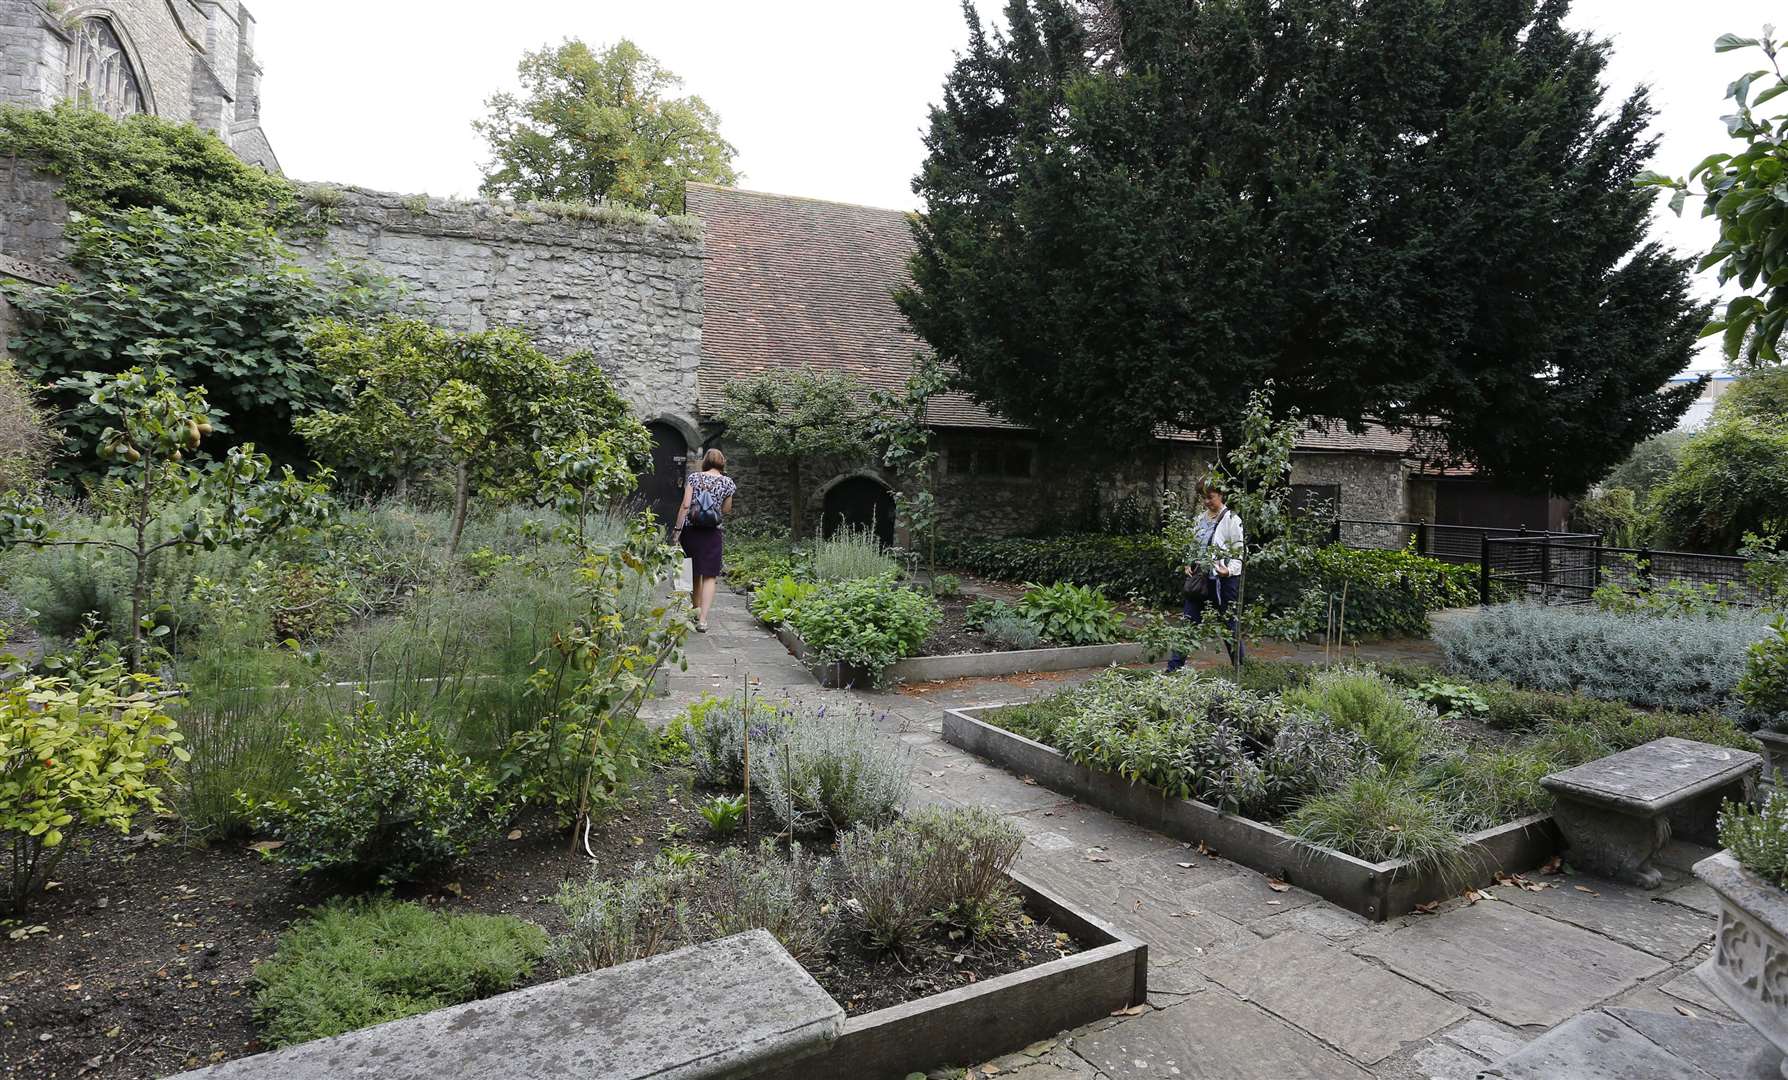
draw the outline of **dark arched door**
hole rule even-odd
[[[853,530],[872,528],[879,541],[885,546],[893,543],[895,520],[895,506],[892,493],[887,486],[870,477],[851,477],[837,483],[825,494],[821,535],[829,539],[844,527]]]
[[[687,444],[682,433],[674,425],[655,421],[646,426],[652,438],[651,469],[641,476],[639,492],[647,508],[652,510],[660,523],[668,529],[673,523],[682,498],[682,488],[686,471]]]

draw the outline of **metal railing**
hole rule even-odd
[[[1425,521],[1408,522],[1361,519],[1337,519],[1330,527],[1331,542],[1359,548],[1414,549],[1417,553],[1444,561],[1472,564],[1481,562],[1485,540],[1496,537],[1546,537],[1579,539],[1597,534],[1538,532],[1527,529],[1433,524]]]
[[[1620,548],[1601,545],[1599,534],[1562,535],[1489,537],[1484,541],[1479,570],[1480,602],[1486,604],[1513,594],[1551,604],[1587,603],[1602,587],[1611,585],[1632,593],[1680,584],[1703,592],[1708,600],[1743,606],[1755,606],[1759,599],[1746,574],[1747,562],[1743,557],[1639,548]]]

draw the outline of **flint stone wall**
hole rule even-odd
[[[704,248],[698,227],[685,221],[588,220],[547,216],[501,204],[430,199],[346,188],[311,188],[319,213],[328,224],[325,237],[302,244],[301,257],[315,264],[334,258],[361,264],[394,280],[420,315],[456,330],[474,332],[497,326],[521,328],[550,356],[589,351],[643,418],[678,417],[692,423],[700,347]]]

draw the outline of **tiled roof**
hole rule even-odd
[[[780,366],[851,372],[872,388],[897,391],[909,376],[915,356],[925,349],[895,305],[892,293],[908,281],[907,261],[914,247],[907,216],[904,212],[692,183],[687,186],[687,211],[703,220],[707,255],[704,277],[704,317],[698,396],[703,412],[714,409],[723,384]],[[940,426],[1011,427],[960,393],[933,397],[928,418]]]
[[[687,211],[704,222],[707,258],[704,273],[704,319],[698,397],[703,412],[712,411],[726,382],[780,366],[851,372],[872,388],[899,390],[924,345],[911,330],[892,299],[895,290],[906,283],[913,242],[907,213],[691,182],[687,186]],[[1412,435],[1371,425],[1357,435],[1339,423],[1313,422],[1298,450],[1390,454],[1416,458]],[[939,427],[1017,428],[958,392],[933,397],[928,418]],[[1203,441],[1193,434],[1165,436],[1189,442]]]

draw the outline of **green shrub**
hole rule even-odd
[[[254,967],[255,1011],[268,1045],[277,1048],[335,1035],[487,997],[516,987],[530,975],[547,948],[546,934],[536,925],[512,917],[434,912],[415,904],[382,900],[361,905],[333,903],[319,909],[281,934],[274,957]]]
[[[964,606],[964,626],[967,631],[974,632],[983,630],[986,623],[991,619],[1017,617],[1017,613],[1013,608],[1002,601],[985,598],[977,598]]]
[[[931,587],[933,595],[943,599],[954,599],[961,595],[961,580],[956,574],[939,573],[932,576]]]
[[[1524,816],[1549,812],[1553,803],[1550,794],[1540,784],[1541,778],[1576,763],[1563,760],[1565,752],[1557,742],[1493,752],[1460,754],[1442,763],[1424,783],[1451,807],[1459,827],[1469,831],[1491,828]]]
[[[803,580],[811,575],[809,567],[790,547],[786,539],[735,540],[733,527],[729,524],[725,547],[723,572],[729,584],[739,591],[750,591],[773,579],[787,577]]]
[[[326,872],[388,884],[420,879],[453,863],[502,826],[510,807],[487,771],[449,748],[430,723],[415,715],[385,716],[371,703],[346,720],[328,723],[315,738],[293,737],[288,748],[298,775],[288,793],[248,807],[255,825],[284,841],[274,856],[307,872]]]
[[[567,928],[552,940],[549,955],[555,970],[567,976],[626,963],[678,948],[692,940],[690,900],[696,881],[696,871],[661,858],[653,864],[638,863],[627,877],[609,881],[592,876],[582,881],[563,883],[554,901],[566,920]]]
[[[1721,844],[1729,849],[1742,866],[1779,888],[1788,889],[1788,793],[1778,787],[1761,808],[1754,809],[1740,802],[1727,802],[1719,813],[1718,837]]]
[[[1391,772],[1403,772],[1413,768],[1437,734],[1436,718],[1431,708],[1408,700],[1393,684],[1368,668],[1340,667],[1318,672],[1307,687],[1287,691],[1281,698],[1288,707],[1305,709],[1328,718],[1338,726],[1359,734],[1371,748],[1377,760]]]
[[[1041,628],[1029,618],[1015,614],[998,614],[985,620],[981,627],[982,633],[992,642],[1003,649],[1020,650],[1035,649],[1044,642],[1044,635]]]
[[[781,729],[792,719],[790,714],[780,711],[759,697],[750,698],[749,710],[743,695],[722,698],[706,694],[686,707],[680,716],[689,746],[689,762],[698,784],[735,790],[743,789],[746,734],[750,727],[753,741],[762,741],[767,745],[781,738]]]
[[[1355,777],[1333,792],[1310,799],[1284,822],[1284,829],[1303,840],[1338,850],[1372,863],[1405,860],[1450,871],[1461,865],[1462,841],[1445,808],[1436,798],[1411,786],[1407,779],[1376,771]]]
[[[1769,634],[1751,646],[1747,653],[1744,671],[1736,687],[1737,695],[1745,711],[1759,722],[1775,726],[1788,716],[1788,618],[1778,616],[1771,624]]]
[[[814,578],[823,582],[844,581],[898,575],[900,567],[895,560],[883,553],[879,541],[871,530],[845,528],[830,539],[822,539],[815,544],[812,562]]]
[[[7,895],[13,913],[20,913],[82,832],[103,826],[126,832],[138,813],[162,811],[161,786],[175,759],[187,756],[173,720],[162,710],[159,680],[146,676],[126,676],[120,667],[77,670],[72,677],[10,676],[0,688],[0,835],[5,835],[11,858]]]
[[[1524,688],[1585,695],[1647,707],[1716,711],[1730,707],[1751,646],[1769,631],[1758,618],[1736,616],[1718,620],[1624,615],[1522,604],[1506,604],[1435,629],[1449,672],[1485,682],[1504,681]]]
[[[1006,730],[1049,746],[1055,747],[1060,724],[1078,710],[1073,691],[1063,691],[1031,702],[1006,706],[983,716],[985,720]]]
[[[1479,719],[1485,717],[1490,708],[1481,693],[1471,687],[1436,679],[1429,679],[1403,691],[1410,699],[1433,709],[1441,715],[1456,715]]]
[[[879,825],[895,817],[910,788],[912,763],[904,744],[879,739],[869,717],[862,712],[822,705],[811,713],[801,712],[780,733],[780,739],[765,738],[762,758],[754,757],[752,781],[771,817],[783,828],[799,835],[843,831],[860,824]]]
[[[746,799],[744,795],[731,797],[715,795],[708,802],[698,806],[698,811],[709,826],[714,835],[718,837],[727,837],[737,830],[742,821],[746,807]]]
[[[1271,661],[1247,659],[1238,673],[1232,666],[1211,673],[1211,677],[1227,679],[1252,692],[1265,695],[1280,694],[1287,690],[1306,685],[1318,668],[1312,665],[1296,661]]]
[[[897,586],[892,575],[825,583],[792,607],[788,621],[820,662],[853,664],[877,672],[917,650],[941,616],[937,605],[923,594]]]
[[[700,891],[699,938],[715,939],[760,928],[769,931],[797,962],[811,968],[826,958],[839,918],[829,878],[829,858],[816,858],[798,843],[791,845],[785,858],[774,839],[764,838],[755,854],[733,847],[720,852],[704,869]]]
[[[1021,906],[1006,873],[1024,843],[1021,832],[997,814],[984,808],[941,810],[929,808],[879,828],[856,828],[840,837],[838,847],[840,877],[852,919],[868,941],[877,948],[898,952],[912,948],[930,928],[943,923],[970,937],[994,935],[1015,919]]]
[[[1017,607],[1019,615],[1039,627],[1045,640],[1066,645],[1102,644],[1116,640],[1123,623],[1123,616],[1107,598],[1096,590],[1063,582],[1046,586],[1028,583]]]
[[[771,626],[780,626],[788,621],[795,606],[818,587],[812,583],[798,581],[788,575],[767,580],[751,593],[750,606],[753,615]]]
[[[1385,551],[1332,546],[1302,549],[1283,561],[1257,560],[1247,568],[1246,586],[1248,603],[1263,602],[1273,612],[1296,610],[1308,589],[1339,596],[1345,584],[1347,595],[1346,631],[1349,638],[1426,634],[1428,612],[1477,602],[1475,571],[1404,551]],[[1178,608],[1181,600],[1183,554],[1160,534],[1118,536],[1093,533],[1079,533],[1053,537],[980,540],[945,545],[939,556],[948,564],[986,578],[1013,582],[1054,581],[1101,589],[1109,595],[1138,597],[1156,605]],[[1323,630],[1320,624],[1307,628],[1312,634]]]

